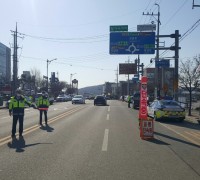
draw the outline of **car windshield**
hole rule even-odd
[[[175,101],[160,101],[161,105],[164,105],[167,106],[165,105],[170,106],[179,106],[177,102]]]
[[[104,99],[104,97],[102,96],[96,96],[96,99]]]
[[[57,97],[64,97],[64,95],[60,95]]]
[[[80,95],[76,95],[76,96],[73,97],[75,98],[82,98],[84,97]]]

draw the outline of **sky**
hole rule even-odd
[[[29,71],[32,69],[36,69],[40,71],[42,75],[47,75],[47,59],[50,60],[56,59],[49,64],[49,77],[51,72],[55,72],[60,81],[65,81],[70,83],[70,74],[73,74],[71,79],[77,79],[79,88],[102,84],[106,82],[116,82],[117,78],[117,69],[120,63],[125,63],[129,60],[134,63],[138,55],[109,55],[109,42],[110,26],[115,25],[127,25],[130,32],[137,32],[137,25],[154,23],[157,24],[157,16],[145,16],[142,12],[158,14],[158,6],[154,4],[157,3],[160,7],[160,35],[166,35],[173,34],[177,29],[183,38],[180,42],[181,49],[179,53],[180,60],[184,61],[200,54],[199,42],[200,40],[200,19],[200,7],[196,7],[192,9],[192,0],[110,0],[18,0],[0,0],[1,23],[0,34],[0,42],[9,47],[13,47],[13,38],[11,30],[15,30],[17,24],[19,34],[18,43],[19,48],[18,51],[19,58],[18,69],[18,77],[24,71]],[[150,59],[155,58],[155,54],[140,55],[140,61],[147,67],[154,67],[154,63],[150,64]],[[170,38],[160,38],[160,45],[168,47],[174,43],[174,39]],[[164,53],[160,51],[161,57],[170,57],[174,56],[174,51],[168,51]],[[119,75],[119,81],[128,79],[126,75]],[[171,66],[175,65],[173,58],[170,62]],[[195,4],[200,5],[200,0],[195,0]]]

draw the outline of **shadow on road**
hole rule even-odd
[[[186,121],[182,122],[178,122],[174,120],[160,120],[159,122],[164,124],[168,124],[177,126],[186,128],[191,129],[200,130],[200,125],[192,122]]]
[[[48,132],[53,132],[54,128],[53,128],[48,125],[44,126],[42,126],[39,128]]]
[[[21,138],[17,139],[13,139],[11,143],[10,141],[7,145],[10,149],[16,149],[16,152],[20,153],[25,151],[25,148],[41,144],[53,144],[51,143],[38,143],[28,144],[26,145],[24,138]]]
[[[199,148],[200,148],[200,146],[196,144],[194,144],[190,142],[185,141],[174,137],[163,134],[162,133],[154,132],[154,134],[160,136],[170,139],[174,141],[180,142],[185,144]]]
[[[158,139],[154,139],[156,138],[152,139],[147,140],[147,141],[160,145],[171,145],[167,143]]]

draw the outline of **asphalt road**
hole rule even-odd
[[[69,102],[65,103],[58,103],[51,106],[48,112],[49,127],[40,128],[38,125],[39,115],[38,111],[31,108],[26,108],[24,135],[24,143],[22,140],[11,143],[10,135],[12,120],[8,115],[7,109],[0,109],[0,180],[12,179],[19,180],[23,179],[60,180],[97,180],[131,180],[135,179],[142,180],[150,179],[155,180],[200,180],[200,130],[199,125],[192,124],[188,122],[181,123],[173,122],[155,122],[155,132],[154,140],[141,140],[139,133],[138,122],[138,111],[127,108],[127,103],[113,100],[108,102],[109,106],[94,106],[92,101],[88,101],[83,105],[73,105]]]

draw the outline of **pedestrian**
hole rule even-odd
[[[131,96],[129,94],[127,99],[128,103],[128,108],[130,108],[131,98]]]
[[[9,114],[10,116],[13,115],[12,132],[12,136],[11,134],[12,139],[16,139],[16,128],[18,120],[19,122],[19,138],[23,138],[22,133],[23,135],[23,128],[24,116],[24,112],[25,104],[27,104],[30,108],[31,104],[33,106],[31,102],[27,101],[25,97],[22,95],[22,91],[19,89],[16,90],[16,95],[12,97],[11,98],[9,104]]]
[[[37,101],[37,106],[40,112],[39,126],[40,124],[42,127],[42,117],[44,111],[45,120],[45,124],[48,125],[47,120],[47,112],[50,104],[48,98],[48,96],[45,92],[44,90],[42,93],[42,96],[39,97]]]

